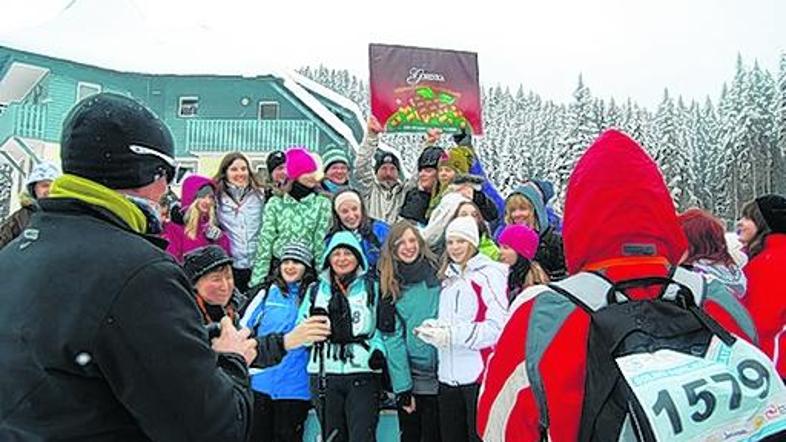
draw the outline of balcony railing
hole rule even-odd
[[[25,138],[43,139],[45,135],[47,116],[47,107],[39,105],[19,104],[11,104],[3,110],[0,116],[0,142],[11,136],[17,136]]]
[[[189,151],[234,151],[255,152],[282,149],[295,145],[302,145],[314,148],[319,144],[319,129],[314,122],[307,120],[225,120],[213,119],[211,120],[190,120],[186,122],[185,149]]]

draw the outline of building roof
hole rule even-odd
[[[251,42],[245,42],[215,33],[208,28],[178,26],[168,29],[162,29],[151,26],[144,13],[132,0],[74,0],[54,19],[42,25],[8,34],[0,34],[0,46],[121,72],[156,75],[274,77],[282,79],[284,87],[329,126],[345,139],[350,147],[357,150],[358,144],[350,128],[302,86],[306,79],[292,71],[275,66],[257,46],[250,46]],[[341,106],[351,110],[352,102],[329,90],[331,101],[342,102]]]

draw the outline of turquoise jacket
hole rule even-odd
[[[328,257],[333,250],[341,246],[353,249],[363,258],[356,276],[346,291],[352,320],[352,332],[354,336],[368,335],[364,342],[347,344],[347,353],[353,355],[345,361],[337,357],[337,345],[328,340],[324,347],[327,351],[325,357],[325,373],[337,375],[376,372],[380,372],[369,367],[370,354],[375,350],[385,351],[380,335],[377,331],[377,315],[376,310],[379,299],[378,285],[374,282],[370,299],[366,286],[367,280],[365,276],[368,266],[359,242],[351,232],[341,231],[334,234],[324,253],[322,264],[323,270],[318,279],[316,292],[313,296],[310,289],[299,309],[298,322],[302,322],[309,315],[312,305],[328,310],[331,293],[330,271]],[[312,346],[307,371],[311,374],[318,374],[319,370],[317,347]]]
[[[426,343],[414,335],[414,328],[420,326],[424,320],[437,318],[439,304],[440,284],[429,285],[425,280],[411,285],[402,287],[401,295],[394,304],[396,312],[395,329],[394,333],[381,333],[387,353],[387,363],[394,393],[398,394],[409,391],[415,394],[436,394],[438,389],[437,370],[437,353],[436,348]]]

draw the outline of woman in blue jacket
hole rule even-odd
[[[255,442],[302,442],[304,425],[310,405],[311,396],[306,368],[308,361],[308,349],[301,347],[287,352],[280,364],[260,370],[251,368],[251,384],[254,395],[254,420],[251,440]],[[240,324],[253,330],[258,337],[273,333],[288,333],[295,327],[300,307],[308,288],[316,279],[313,267],[313,260],[309,247],[299,243],[291,243],[282,249],[280,265],[273,282],[259,291],[248,306]]]
[[[387,362],[393,390],[397,398],[399,424],[402,442],[440,442],[438,405],[437,352],[436,348],[415,337],[414,330],[426,321],[436,319],[438,314],[440,287],[435,261],[418,230],[413,224],[407,221],[399,221],[392,226],[387,240],[383,246],[378,266],[380,278],[380,328],[387,355]]]
[[[389,227],[385,222],[370,218],[360,195],[355,189],[344,189],[335,194],[333,201],[333,219],[332,226],[325,241],[329,242],[335,233],[341,231],[350,231],[360,243],[365,257],[368,262],[371,273],[375,273],[377,263],[382,245],[388,235]]]

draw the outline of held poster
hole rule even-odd
[[[389,132],[424,132],[430,128],[439,128],[448,134],[463,130],[478,135],[483,134],[477,53],[390,45],[370,44],[369,49],[371,101],[371,112]]]

